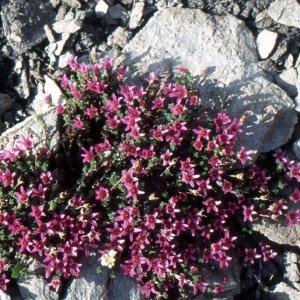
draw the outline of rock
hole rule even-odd
[[[95,7],[95,13],[97,18],[103,17],[107,12],[109,8],[109,4],[108,6],[107,4],[104,0],[100,0],[96,6]]]
[[[124,64],[129,67],[127,84],[142,85],[144,77],[148,77],[149,72],[153,72],[160,77],[166,77],[180,66],[185,66],[199,82],[199,77],[206,72],[206,79],[201,82],[200,88],[201,98],[204,104],[211,98],[212,92],[224,99],[232,96],[228,103],[228,110],[231,116],[240,117],[246,113],[248,114],[243,128],[244,132],[237,147],[243,145],[249,149],[253,149],[252,153],[254,160],[261,150],[265,152],[278,147],[288,141],[293,131],[297,119],[292,100],[279,87],[267,80],[267,75],[259,68],[255,44],[251,34],[243,22],[230,15],[220,17],[204,14],[201,10],[170,8],[155,13],[145,26],[130,41],[124,48],[121,56],[116,59],[116,65]]]
[[[291,68],[289,69],[284,71],[280,74],[275,77],[277,84],[282,88],[289,94],[293,97],[296,97],[298,93],[297,86],[298,77],[298,73],[296,69],[295,68]]]
[[[10,1],[9,3],[3,6],[1,14],[3,25],[3,32],[9,44],[12,48],[15,54],[18,55],[25,53],[29,49],[38,44],[46,38],[44,27],[47,24],[52,23],[55,17],[55,13],[52,9],[51,3],[45,3],[41,0],[34,0],[30,1],[25,1],[18,3]]]
[[[50,43],[51,42],[55,42],[55,37],[54,39],[53,33],[49,26],[47,25],[45,25],[44,28],[46,35]]]
[[[0,116],[7,111],[13,107],[13,101],[9,95],[5,94],[0,94]]]
[[[61,68],[65,68],[69,65],[68,64],[67,62],[70,57],[75,57],[75,54],[73,50],[71,49],[69,49],[67,50],[60,55],[58,59],[58,67]]]
[[[109,16],[113,19],[122,19],[120,18],[127,19],[129,16],[127,11],[122,5],[118,4],[109,8],[108,11]]]
[[[46,75],[44,75],[45,82],[44,89],[45,93],[51,95],[51,101],[54,106],[56,106],[63,103],[63,95],[60,88],[56,82],[48,76]]]
[[[300,17],[299,19],[300,11],[300,7],[299,3],[295,0],[277,0],[271,4],[269,8],[268,13],[272,19],[276,22],[287,26],[291,26],[295,27],[300,28]]]
[[[82,264],[81,271],[81,278],[70,279],[70,284],[67,292],[63,300],[74,300],[81,299],[98,300],[105,297],[107,293],[107,285],[109,278],[109,269],[106,267],[102,267],[102,271],[99,273],[96,272],[96,267],[100,265],[97,261],[98,256],[95,255],[84,259],[80,262]]]
[[[19,74],[20,72],[20,76],[18,78],[14,87],[14,89],[19,96],[20,97],[24,99],[27,99],[30,95],[30,90],[28,78],[28,74],[27,65],[23,59],[21,55],[19,58],[20,60],[18,61],[22,63],[20,64],[16,64],[15,69],[16,69],[16,73]],[[20,67],[21,64],[21,69]]]
[[[130,29],[134,29],[140,26],[142,22],[143,13],[145,5],[145,3],[143,2],[136,2],[134,7],[132,11],[131,12],[129,26]]]
[[[53,29],[56,33],[74,33],[78,31],[82,28],[84,19],[85,17],[85,13],[81,11],[77,11],[75,17],[75,19],[68,20],[68,19],[61,20],[53,24],[52,23]]]
[[[293,148],[294,152],[299,160],[300,160],[300,140],[299,140],[295,142],[294,141]]]
[[[141,300],[145,299],[144,294],[138,290],[139,285],[136,282],[136,281],[128,276],[124,276],[121,270],[117,270],[115,278],[114,277],[110,282],[108,287],[108,291],[107,295],[109,300]]]
[[[11,148],[14,144],[19,134],[27,135],[28,131],[28,127],[35,135],[35,143],[37,148],[45,145],[46,141],[48,141],[50,145],[50,150],[55,151],[58,149],[59,139],[57,119],[57,115],[54,108],[50,108],[49,110],[42,114],[37,117],[36,115],[29,117],[27,117],[24,121],[19,123],[5,131],[0,137],[0,142],[1,148]],[[46,129],[44,128],[43,123],[46,123]],[[43,122],[38,119],[42,118]]]
[[[288,44],[285,40],[281,42],[277,47],[274,53],[271,57],[271,59],[275,62],[276,62],[285,54],[288,49]]]
[[[119,27],[108,37],[107,42],[107,44],[110,46],[114,46],[114,47],[118,46],[122,48],[124,48],[132,36],[132,32],[129,31],[124,28],[120,27]]]
[[[69,6],[69,7],[74,8],[80,9],[81,8],[81,4],[80,1],[76,0],[61,0],[62,2],[63,3]]]
[[[299,268],[298,267],[299,259],[299,255],[295,254],[297,253],[289,252],[287,252],[284,254],[285,258],[285,272],[284,276],[290,283],[299,282],[300,278]]]
[[[278,34],[277,33],[266,30],[261,31],[258,36],[256,41],[258,49],[258,53],[261,59],[266,59],[270,55],[274,48],[275,47],[278,36]]]
[[[286,69],[288,69],[292,67],[294,62],[294,59],[292,54],[289,54],[286,59],[284,65]]]
[[[1,289],[0,292],[0,299],[3,300],[11,300],[11,297],[8,295]]]
[[[263,69],[265,71],[272,76],[274,76],[278,75],[278,71],[275,63],[270,59],[266,59],[266,60],[261,61],[258,63],[259,67]]]
[[[300,299],[299,284],[294,283],[296,284],[291,285],[284,282],[281,282],[275,286],[274,289],[272,289],[268,296],[270,296],[266,299],[271,300],[283,300],[296,299]]]
[[[56,42],[56,51],[55,49],[54,54],[58,57],[60,56],[63,51],[63,50],[65,46],[65,45],[70,37],[70,33],[63,33],[61,34],[61,38],[60,40]]]
[[[50,300],[57,300],[59,299],[59,295],[48,287],[47,285],[47,281],[38,277],[37,274],[43,272],[42,265],[35,260],[33,260],[33,261],[30,265],[29,271],[26,279],[18,279],[17,284],[18,282],[19,289],[21,294],[23,298],[29,299]]]

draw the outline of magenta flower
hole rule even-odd
[[[63,88],[67,88],[69,84],[67,75],[65,73],[63,76],[58,79],[62,82],[60,83],[62,87]]]
[[[64,244],[66,245],[62,248],[59,248],[58,250],[63,253],[63,260],[67,260],[69,256],[71,256],[76,257],[77,255],[77,247],[71,246],[68,241]]]
[[[55,289],[56,293],[58,291],[61,284],[61,280],[58,278],[53,278],[51,282],[52,283],[48,283],[47,286],[51,286]]]
[[[113,59],[111,58],[105,57],[102,62],[103,65],[106,70],[108,71],[112,69],[113,61]]]
[[[200,291],[203,293],[205,293],[205,291],[204,287],[209,285],[209,283],[207,282],[205,282],[201,279],[203,278],[199,278],[197,282],[194,282],[193,288],[194,292],[194,295],[197,295],[199,290]]]
[[[81,148],[85,153],[86,154],[81,154],[82,157],[84,157],[83,162],[83,163],[86,162],[90,162],[94,161],[95,157],[94,153],[93,152],[93,147],[91,146],[89,151],[83,147]]]
[[[237,156],[240,160],[243,165],[245,165],[246,160],[252,160],[252,159],[249,155],[251,152],[251,150],[247,151],[246,152],[243,146],[242,146],[240,151],[238,152]]]
[[[32,245],[32,243],[28,240],[28,236],[24,236],[20,238],[18,238],[19,242],[15,244],[18,244],[16,245],[20,246],[19,252],[21,253],[25,250],[28,250],[26,251],[31,252],[30,248],[28,247]]]
[[[72,126],[76,128],[81,129],[84,127],[84,123],[80,120],[80,117],[77,117],[79,118],[73,120],[73,122]]]
[[[219,144],[221,145],[226,144],[230,144],[232,141],[233,135],[228,134],[226,129],[224,130],[223,130],[222,134],[217,135],[217,137],[219,140]]]
[[[152,105],[151,110],[157,109],[161,109],[164,108],[164,102],[165,98],[160,97],[159,96],[157,100],[153,100],[152,102],[153,106]]]
[[[133,169],[129,170],[128,172],[124,170],[122,170],[122,176],[123,174],[121,181],[122,183],[133,184],[134,181],[138,181],[138,178],[137,177],[133,177],[133,173],[134,173]]]
[[[48,248],[46,248],[44,241],[45,241],[45,237],[44,239],[40,241],[36,240],[33,240],[33,250],[32,248],[31,253],[38,252],[39,254],[39,256],[43,256],[43,250],[48,250]]]
[[[101,200],[103,202],[109,197],[109,193],[108,189],[104,188],[101,185],[98,190],[95,191],[95,192],[97,196],[96,195],[96,200]]]
[[[50,184],[53,179],[51,173],[52,172],[48,172],[46,173],[41,173],[40,177],[44,185],[45,184]]]
[[[64,113],[66,109],[65,106],[61,105],[58,105],[56,109],[56,113],[59,114],[63,114]]]
[[[208,201],[203,201],[202,203],[207,206],[207,213],[209,213],[212,209],[216,212],[218,212],[218,210],[217,205],[221,204],[221,201],[220,200],[216,200],[212,197],[207,200]]]
[[[153,294],[157,294],[159,293],[155,290],[154,285],[151,281],[150,281],[145,284],[145,285],[138,288],[139,291],[144,291],[145,293],[146,298],[150,298],[149,297],[151,293]]]
[[[194,186],[194,179],[198,178],[201,176],[199,175],[194,175],[194,173],[193,169],[189,169],[191,170],[188,170],[188,172],[184,172],[184,171],[181,172],[182,176],[182,182],[189,183],[193,188]]]
[[[26,192],[23,187],[24,186],[21,186],[20,190],[20,194],[19,192],[15,192],[15,195],[19,197],[18,198],[17,202],[28,202],[29,196],[31,195],[32,191]]]
[[[282,215],[282,210],[285,210],[289,208],[284,204],[282,199],[280,200],[272,206],[272,213],[274,214],[278,213],[278,214]]]
[[[253,215],[258,213],[254,211],[254,205],[252,205],[249,207],[248,207],[244,205],[243,206],[244,221],[245,223],[248,219],[251,222],[253,222],[252,214]]]
[[[217,180],[221,181],[222,180],[221,176],[223,173],[223,171],[219,169],[215,168],[217,167],[212,167],[211,170],[210,174],[209,174],[211,178],[213,181]]]
[[[176,116],[180,116],[184,113],[183,112],[187,110],[188,109],[184,106],[180,104],[181,99],[179,99],[179,102],[178,100],[176,105],[170,105],[170,106],[173,111],[173,115]]]
[[[240,132],[244,132],[241,129],[241,128],[243,124],[243,123],[237,121],[236,118],[235,118],[231,125],[229,125],[227,129],[228,129],[235,135]]]
[[[39,219],[35,221],[37,222],[39,227],[33,232],[36,234],[40,234],[41,236],[42,241],[45,237],[45,234],[48,234],[53,235],[54,233],[54,231],[50,228],[51,222],[52,221],[45,223],[41,222]]]
[[[219,146],[216,141],[217,140],[212,140],[208,142],[207,146],[207,150],[210,151],[214,151],[215,149],[219,148]]]
[[[81,63],[79,66],[78,71],[79,72],[83,74],[81,75],[88,76],[88,69],[85,63]]]
[[[171,156],[173,153],[169,151],[169,148],[164,155],[163,153],[161,156],[161,157],[163,160],[163,166],[169,165],[171,161]]]
[[[247,262],[248,261],[252,264],[254,263],[254,259],[256,258],[260,258],[262,256],[256,253],[257,249],[247,249],[246,247],[245,252],[246,253],[245,260],[243,261]]]
[[[137,195],[140,194],[145,194],[145,192],[138,190],[138,186],[137,182],[136,184],[128,184],[126,183],[124,184],[128,191],[128,195],[127,193],[126,198],[132,197],[136,202],[137,200]]]
[[[67,62],[73,71],[77,71],[78,67],[78,58],[77,55],[74,59],[70,58],[67,60]]]
[[[162,126],[160,125],[156,128],[158,129],[154,129],[150,130],[150,135],[155,139],[161,141],[163,141],[163,133],[164,135],[167,131],[168,133],[168,130],[162,130]]]
[[[289,220],[288,226],[290,226],[295,223],[296,224],[300,224],[300,213],[298,208],[297,210],[296,210],[293,212],[291,212],[286,215]]]
[[[157,79],[157,78],[154,73],[155,72],[151,72],[149,75],[149,78],[144,78],[145,81],[149,82],[149,84],[150,84],[154,83]]]
[[[5,291],[7,290],[7,285],[6,287],[7,283],[11,280],[6,279],[6,275],[5,274],[2,274],[1,278],[0,276],[0,288]]]
[[[191,162],[190,158],[186,158],[186,160],[184,161],[180,161],[181,166],[180,169],[182,171],[188,170],[194,167],[195,165],[196,164],[191,164]]]
[[[300,181],[300,164],[299,162],[297,166],[291,166],[290,171],[290,178],[296,178],[299,183]]]
[[[206,264],[207,263],[208,263],[210,259],[215,260],[216,260],[216,258],[209,249],[205,248],[203,251],[202,257],[204,258]]]
[[[225,252],[221,252],[223,253],[217,258],[216,257],[217,262],[218,260],[220,264],[220,268],[222,268],[224,266],[228,267],[228,260],[232,260],[232,257],[227,256]]]
[[[95,64],[94,65],[93,63],[92,68],[94,75],[97,75],[95,76],[99,75],[103,66],[97,63]]]
[[[229,123],[230,121],[230,120],[226,112],[224,113],[218,113],[217,117],[213,119],[213,123],[214,122],[216,126],[216,130],[225,130],[226,128],[225,124]]]
[[[108,116],[107,117],[107,121],[106,126],[116,129],[117,128],[119,123],[121,122],[118,118],[118,116],[115,116],[112,118]]]
[[[37,207],[32,205],[31,207],[32,211],[33,212],[29,213],[30,216],[35,217],[36,221],[37,220],[41,219],[39,218],[46,215],[45,214],[43,211],[44,207],[45,206],[41,205]]]
[[[149,229],[150,229],[154,230],[155,228],[155,224],[160,223],[162,223],[162,221],[157,218],[158,214],[158,212],[155,212],[155,213],[151,215],[149,214],[145,214],[147,220],[145,224],[145,226]]]
[[[41,198],[41,199],[45,199],[45,193],[47,189],[48,188],[43,188],[42,184],[39,184],[38,188],[37,189],[35,188],[31,188],[32,192],[33,192],[32,197]]]
[[[11,172],[7,167],[5,173],[4,172],[0,173],[0,178],[3,182],[4,183],[4,187],[6,187],[12,184],[14,184],[14,179],[15,173],[16,172],[12,173]]]
[[[98,111],[97,108],[91,105],[91,107],[87,108],[85,112],[85,115],[89,116],[90,120],[91,119],[98,115]]]
[[[174,97],[181,100],[183,98],[189,97],[188,96],[188,94],[185,86],[183,85],[181,85],[175,84],[173,88],[171,93],[167,96],[170,97]]]

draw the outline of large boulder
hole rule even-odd
[[[151,71],[161,77],[171,74],[181,66],[188,68],[196,80],[204,104],[211,96],[217,101],[219,97],[226,101],[228,110],[232,117],[240,118],[243,114],[248,114],[244,126],[244,135],[237,147],[243,145],[248,149],[252,149],[253,159],[262,151],[265,152],[278,147],[288,141],[291,136],[295,124],[297,120],[293,102],[282,89],[268,80],[266,74],[259,67],[254,37],[244,23],[233,16],[218,16],[206,14],[197,9],[168,8],[157,12],[149,21],[123,49],[122,56],[117,59],[116,64],[124,63],[129,69],[128,78],[136,78],[127,82],[130,84],[142,85],[143,80]]]

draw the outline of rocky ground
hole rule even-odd
[[[44,102],[45,95],[50,93],[53,105],[60,103],[61,92],[56,81],[57,77],[68,71],[67,57],[78,56],[80,61],[86,61],[91,47],[96,47],[99,57],[110,56],[129,67],[129,73],[138,79],[153,71],[161,77],[174,72],[180,65],[186,66],[198,80],[198,87],[203,98],[227,99],[230,114],[241,115],[248,113],[246,133],[241,142],[253,150],[254,159],[261,151],[267,151],[283,145],[294,159],[300,160],[300,133],[297,119],[300,103],[298,96],[300,85],[298,74],[300,70],[300,4],[295,0],[251,0],[247,1],[213,0],[147,0],[143,1],[125,0],[30,0],[1,0],[0,56],[0,114],[1,148],[13,142],[16,135],[30,127],[42,138],[36,115],[40,114],[47,124],[53,150],[58,145],[57,122],[53,107]],[[232,280],[222,299],[300,299],[300,279],[298,267],[299,259],[300,232],[297,226],[286,228],[286,223],[276,221],[268,227],[254,223],[253,228],[272,242],[279,255],[275,260],[253,272],[249,268],[237,264],[225,273]],[[37,262],[32,264],[32,272],[27,280],[20,280],[15,287],[10,287],[6,294],[0,292],[0,299],[119,299],[143,299],[137,291],[136,283],[118,273],[116,278],[111,281],[106,270],[99,275],[93,270],[96,260],[92,257],[85,265],[81,279],[71,280],[60,294],[51,291],[39,277],[40,267]],[[213,268],[206,270],[207,280],[218,281],[224,274],[215,275]],[[262,293],[263,287],[268,287],[272,292]],[[136,84],[142,83],[137,79]]]

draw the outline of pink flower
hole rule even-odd
[[[83,74],[81,75],[88,76],[88,69],[85,63],[81,63],[79,66],[78,71],[81,73]]]
[[[115,129],[117,128],[119,123],[121,122],[118,118],[118,116],[115,116],[112,118],[108,116],[107,117],[107,121],[106,126],[111,127]]]
[[[203,278],[199,278],[197,282],[194,282],[194,288],[193,286],[194,294],[195,295],[197,295],[199,290],[200,291],[203,293],[205,293],[205,291],[204,287],[209,285],[209,283],[207,282],[205,282],[201,279]]]
[[[36,221],[37,220],[41,219],[39,218],[46,215],[45,214],[43,211],[44,207],[45,206],[41,205],[37,207],[32,205],[31,207],[32,211],[33,212],[29,213],[30,216],[35,217]]]
[[[102,62],[102,63],[106,70],[108,70],[108,71],[112,69],[113,61],[113,59],[108,57],[105,57]]]
[[[252,265],[254,263],[254,259],[256,258],[260,258],[262,256],[258,254],[256,254],[257,249],[247,249],[246,247],[245,251],[246,255],[245,260],[245,262],[249,261]]]
[[[58,105],[56,109],[56,113],[59,114],[63,114],[64,113],[66,108],[64,108],[66,107],[62,105]]]
[[[184,113],[183,112],[187,110],[187,108],[179,103],[181,102],[179,101],[178,100],[176,105],[170,105],[170,106],[173,111],[173,115],[176,116],[180,116]]]
[[[163,153],[161,156],[161,157],[163,160],[163,166],[169,165],[171,161],[171,156],[173,153],[169,151],[169,148],[164,155]]]
[[[93,152],[93,147],[91,146],[89,151],[83,147],[81,148],[85,153],[86,154],[81,154],[82,157],[84,157],[83,162],[83,163],[86,162],[90,162],[94,161],[95,157],[94,153]]]
[[[104,188],[101,185],[98,190],[95,191],[95,192],[97,196],[96,195],[96,200],[101,200],[103,202],[109,197],[109,193],[108,189]]]
[[[223,285],[218,285],[220,286],[215,287],[213,291],[213,292],[217,294],[222,293],[226,290],[225,289]]]
[[[215,212],[219,212],[218,211],[217,205],[221,204],[221,201],[219,200],[215,200],[214,198],[210,197],[207,201],[203,201],[202,203],[207,206],[207,212],[208,214],[211,210],[212,208]]]
[[[63,88],[67,88],[69,84],[67,75],[65,73],[63,76],[58,79],[62,82],[60,83],[62,87]]]
[[[211,178],[213,181],[217,180],[221,181],[222,180],[221,176],[223,173],[223,171],[219,169],[215,168],[217,167],[212,167],[211,170],[210,174],[209,174]]]
[[[38,198],[45,199],[45,193],[47,189],[48,188],[43,188],[42,184],[39,184],[38,188],[37,189],[35,188],[31,188],[32,192],[33,192],[32,197],[36,197]]]
[[[226,124],[230,122],[230,120],[227,114],[228,113],[218,113],[217,117],[213,119],[213,123],[214,122],[216,126],[216,130],[222,130],[226,129],[225,123]]]
[[[297,210],[296,210],[293,212],[291,212],[286,215],[289,220],[288,226],[290,226],[295,223],[298,224],[300,224],[300,213],[298,208]]]
[[[94,65],[93,63],[92,68],[94,75],[97,75],[95,76],[99,75],[103,66],[97,63],[95,64]]]
[[[68,241],[64,244],[66,245],[62,248],[59,248],[58,250],[63,253],[63,260],[67,260],[69,256],[72,256],[76,257],[77,255],[77,247],[75,247],[72,245],[70,245]]]
[[[136,184],[128,184],[126,183],[124,184],[128,191],[128,195],[127,193],[126,198],[132,197],[136,202],[137,200],[137,195],[140,194],[145,194],[145,192],[138,190],[138,186],[137,182]]]
[[[125,67],[123,68],[119,68],[115,70],[116,73],[119,78],[121,79],[125,77],[126,73],[127,72]]]
[[[28,202],[29,197],[32,192],[33,191],[26,192],[23,187],[23,185],[22,187],[21,185],[20,192],[15,192],[14,194],[18,196],[17,202],[19,203],[20,202]]]
[[[179,71],[184,74],[187,72],[187,68],[183,67],[179,67]]]
[[[152,105],[151,110],[158,109],[162,109],[164,106],[164,102],[165,98],[160,97],[159,96],[157,100],[153,100],[152,102],[153,106]]]
[[[228,128],[226,129],[228,129],[235,135],[239,132],[244,132],[241,129],[241,128],[243,124],[243,123],[238,122],[236,119],[237,118],[235,118],[232,124],[228,126]]]
[[[248,207],[244,205],[243,206],[244,221],[245,223],[248,219],[251,222],[253,222],[252,214],[253,215],[258,213],[254,211],[254,205],[252,205],[249,207]]]
[[[20,135],[20,139],[22,140],[18,140],[17,143],[18,144],[22,147],[26,149],[32,149],[34,146],[34,139],[32,137],[31,133],[28,133],[26,137],[22,134]]]
[[[52,283],[48,283],[47,286],[51,286],[55,289],[56,293],[58,291],[61,284],[61,280],[58,278],[53,278],[51,282]]]
[[[157,79],[157,78],[154,73],[155,72],[151,72],[149,75],[149,78],[144,78],[145,81],[149,82],[149,84],[150,84],[154,83]]]
[[[151,229],[154,230],[155,228],[155,224],[160,223],[162,223],[162,221],[158,219],[157,220],[158,212],[155,212],[155,213],[151,215],[152,214],[145,214],[146,216],[147,222],[146,220],[145,226],[149,228],[147,229]]]
[[[155,290],[154,285],[151,281],[150,281],[145,284],[145,285],[138,288],[139,291],[144,291],[145,293],[146,298],[149,298],[151,292],[153,294],[157,294],[159,293]]]
[[[208,189],[212,189],[212,186],[208,185],[210,184],[210,179],[205,180],[203,179],[200,181],[196,181],[196,183],[198,186],[198,191],[202,193],[202,194],[206,196],[207,195],[207,191]]]
[[[194,173],[193,169],[189,169],[191,170],[188,170],[188,172],[184,172],[184,171],[181,172],[182,176],[182,182],[189,183],[193,188],[194,186],[194,179],[198,178],[201,176],[199,175],[194,175]]]
[[[4,172],[0,173],[0,178],[3,182],[4,183],[4,187],[6,187],[12,184],[14,184],[14,179],[15,173],[16,172],[12,173],[11,172],[7,167],[5,173]]]
[[[5,291],[7,290],[7,286],[5,285],[11,280],[6,279],[6,278],[5,274],[2,274],[1,278],[0,276],[0,285],[1,289]]]
[[[174,97],[181,100],[182,98],[186,98],[188,95],[186,88],[184,85],[181,85],[175,84],[173,88],[171,93],[167,96],[172,97]]]
[[[74,59],[70,58],[67,60],[67,62],[73,71],[77,71],[78,67],[78,58],[77,55]]]
[[[40,177],[42,180],[44,184],[49,184],[53,179],[51,173],[52,172],[48,172],[46,173],[41,173]]]
[[[32,248],[31,253],[38,252],[39,254],[39,256],[43,256],[43,250],[47,250],[49,248],[46,248],[44,241],[45,241],[45,237],[44,239],[40,241],[36,240],[33,240],[33,250]]]
[[[282,215],[282,210],[285,210],[289,208],[285,205],[284,204],[282,199],[280,200],[276,203],[273,205],[272,209],[272,213],[274,214],[278,213],[278,214]]]
[[[98,115],[98,113],[97,108],[91,105],[91,107],[86,109],[85,114],[85,115],[89,116],[90,120],[91,119]]]
[[[243,165],[245,164],[246,160],[252,160],[252,159],[249,155],[251,152],[251,150],[247,151],[246,152],[244,148],[242,145],[240,152],[238,152],[237,156],[240,160]]]
[[[81,129],[84,127],[84,123],[80,120],[80,117],[77,117],[79,118],[73,120],[73,122],[72,126],[76,128]]]

